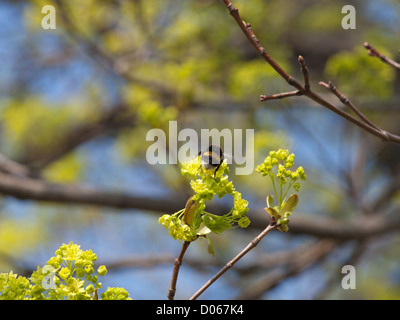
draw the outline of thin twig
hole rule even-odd
[[[234,7],[230,0],[223,0],[230,13],[249,41],[266,62],[290,85],[294,87],[298,90],[300,95],[304,95],[322,106],[323,106],[347,120],[376,136],[380,138],[384,141],[388,141],[400,144],[400,136],[395,135],[376,128],[376,126],[372,126],[337,107],[317,94],[307,87],[307,81],[305,77],[306,84],[303,86],[293,77],[284,70],[268,53],[261,45],[259,40],[255,35],[249,23],[246,23],[242,20],[238,9]],[[293,96],[293,93],[284,93],[278,98]],[[266,96],[262,96],[262,101],[271,100]],[[306,69],[302,69],[304,75],[308,76]],[[304,62],[303,59],[299,59],[301,64]]]
[[[239,14],[239,10],[233,6],[230,0],[223,0],[229,11],[231,15],[235,20],[247,38],[253,46],[258,52],[270,65],[275,71],[291,85],[300,91],[304,91],[303,86],[295,79],[284,70],[268,53],[261,45],[259,40],[255,35],[251,27],[251,23],[245,23],[241,18]]]
[[[328,84],[320,80],[319,85],[320,85],[326,88],[336,95],[341,102],[349,108],[363,121],[378,130],[384,131],[378,127],[373,123],[365,116],[363,115],[361,111],[360,112],[351,101],[339,91],[331,81],[330,80]]]
[[[294,91],[286,92],[270,95],[260,95],[260,101],[265,101],[269,100],[280,99],[293,96],[297,96],[301,95],[301,92],[298,90]]]
[[[298,60],[299,64],[300,64],[304,79],[304,85],[305,91],[309,91],[310,89],[309,77],[308,73],[308,69],[305,63],[305,62],[304,58],[300,55],[298,58]]]
[[[377,57],[383,61],[384,62],[390,65],[395,68],[400,69],[400,64],[387,57],[382,54],[370,44],[368,42],[364,42],[364,47],[368,50],[368,54],[371,56],[373,56]]]
[[[180,267],[182,264],[183,258],[185,253],[187,249],[190,244],[190,242],[185,241],[182,246],[182,248],[178,258],[175,259],[173,271],[171,281],[170,287],[167,296],[169,300],[173,300],[175,295],[176,289],[176,285]]]
[[[196,299],[209,287],[227,271],[237,262],[245,255],[256,246],[260,242],[262,238],[272,230],[278,227],[278,224],[274,223],[275,224],[270,224],[256,237],[236,256],[230,261],[198,290],[190,299],[190,300],[194,300]]]
[[[271,100],[280,99],[295,96],[299,96],[304,95],[304,93],[310,90],[310,86],[308,72],[307,66],[306,66],[304,58],[301,56],[299,56],[298,59],[303,74],[304,80],[304,89],[300,89],[295,91],[285,92],[280,93],[271,95],[260,95],[260,101],[264,101]]]

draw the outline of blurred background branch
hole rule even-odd
[[[0,57],[3,62],[0,77],[1,111],[0,142],[0,267],[2,271],[18,270],[23,273],[46,261],[62,243],[74,242],[99,254],[99,264],[108,264],[112,283],[102,285],[125,287],[135,299],[164,299],[170,279],[172,257],[176,257],[179,249],[156,221],[160,215],[182,209],[190,191],[188,181],[181,176],[179,165],[148,165],[145,151],[154,142],[145,140],[151,128],[161,128],[167,135],[167,158],[169,147],[169,121],[178,121],[178,130],[191,127],[200,135],[201,129],[255,129],[255,165],[260,164],[271,149],[288,148],[296,154],[296,160],[306,168],[307,179],[297,211],[291,220],[288,234],[273,233],[203,295],[205,299],[236,298],[272,299],[343,298],[399,298],[398,249],[400,222],[399,145],[383,143],[373,135],[385,140],[396,140],[399,133],[399,73],[393,53],[398,50],[400,4],[394,0],[368,0],[353,4],[357,11],[357,30],[342,30],[340,9],[350,1],[302,0],[283,7],[281,0],[235,0],[242,16],[231,10],[248,38],[242,37],[220,1],[137,0],[133,1],[54,1],[57,14],[57,30],[41,29],[41,9],[47,2],[39,0],[1,1],[0,8]],[[234,176],[235,165],[231,165],[231,175],[235,185],[249,202],[251,223],[247,231],[214,238],[217,259],[207,257],[206,243],[194,243],[181,268],[177,300],[189,297],[269,223],[265,211],[265,197],[272,188],[256,175]],[[340,285],[340,269],[346,263],[357,267],[357,290],[343,290]],[[210,208],[211,213],[226,213],[231,204],[216,200]],[[317,93],[308,88],[322,79],[329,79],[333,85]],[[259,94],[266,91],[279,93],[271,96],[267,109],[259,100]],[[336,115],[320,108],[322,100],[324,106],[334,110]],[[375,45],[362,46],[365,38]],[[371,135],[356,127],[354,123],[369,131]],[[343,105],[335,106],[339,97]],[[250,40],[257,50],[248,45]]]

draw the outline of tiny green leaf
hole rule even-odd
[[[266,202],[269,208],[273,208],[274,206],[274,200],[272,195],[268,195],[266,198]]]
[[[296,194],[292,194],[288,199],[283,205],[280,211],[281,214],[288,212],[292,212],[295,208],[297,206],[298,200],[298,195]]]
[[[206,238],[208,242],[208,252],[211,256],[215,257],[215,253],[214,244],[212,240],[209,236],[206,236]]]
[[[205,225],[213,232],[218,234],[230,228],[231,228],[231,224],[222,216],[218,216],[213,214],[207,213],[202,217],[202,218]]]

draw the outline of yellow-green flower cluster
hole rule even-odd
[[[12,271],[9,273],[0,273],[0,300],[22,300],[26,299],[26,294],[28,289],[30,285],[29,280],[24,277],[16,275]]]
[[[274,206],[273,196],[269,195],[267,198],[267,206],[266,210],[269,214],[272,222],[277,224],[280,231],[286,232],[288,228],[289,217],[296,206],[298,201],[298,195],[294,193],[290,197],[286,198],[290,189],[293,187],[294,190],[298,192],[300,188],[299,180],[306,180],[306,176],[303,167],[299,167],[293,171],[290,169],[294,166],[295,155],[287,150],[280,149],[277,151],[271,151],[263,163],[256,167],[256,171],[260,173],[264,176],[269,176],[272,182],[273,188],[278,201],[278,205]]]
[[[123,288],[115,287],[111,287],[113,288],[108,287],[106,291],[101,294],[102,301],[103,300],[131,300],[129,297],[129,293]]]
[[[264,176],[270,176],[275,190],[276,191],[275,181],[282,187],[289,182],[288,190],[293,186],[294,190],[299,191],[300,187],[300,183],[295,181],[302,180],[306,180],[306,176],[303,167],[299,167],[294,171],[290,170],[294,164],[295,156],[292,152],[290,155],[288,150],[279,149],[278,151],[271,151],[268,156],[263,163],[256,167],[256,171],[260,173]]]
[[[182,219],[183,215],[184,209],[183,209],[172,215],[166,214],[159,218],[159,223],[165,227],[168,231],[169,235],[175,239],[173,240],[185,241],[189,242],[194,240],[197,238],[197,234],[195,230],[188,225],[184,223]]]
[[[267,206],[265,209],[269,214],[272,222],[278,224],[278,230],[283,232],[287,232],[289,228],[288,227],[289,217],[292,213],[292,211],[296,208],[298,201],[298,194],[292,194],[283,204],[280,209],[278,206],[274,206],[274,203],[272,195],[267,196]]]
[[[63,245],[55,251],[56,255],[49,260],[44,268],[38,266],[29,279],[21,276],[17,277],[13,272],[0,274],[0,299],[37,300],[89,300],[98,295],[96,290],[101,288],[101,284],[98,280],[98,276],[104,276],[107,272],[107,268],[103,265],[97,268],[97,274],[92,264],[97,260],[97,256],[90,250],[85,251],[81,250],[79,245],[71,243]],[[128,294],[125,289],[117,288],[108,288],[106,292],[102,293],[106,299],[115,298],[128,299]]]
[[[232,182],[228,178],[229,169],[225,161],[221,163],[219,169],[215,172],[204,170],[201,164],[200,157],[196,157],[192,160],[182,164],[181,172],[183,176],[188,176],[192,179],[190,183],[192,189],[195,193],[189,200],[186,208],[179,211],[172,215],[164,215],[159,219],[159,223],[169,230],[169,234],[175,239],[187,241],[192,241],[196,239],[198,235],[203,235],[208,232],[220,233],[228,229],[238,226],[244,228],[250,224],[250,220],[246,215],[248,211],[248,202],[242,198],[241,192],[236,191]],[[205,211],[205,202],[212,199],[216,195],[221,198],[228,194],[233,197],[233,207],[227,214],[220,216],[209,213]]]
[[[271,151],[268,156],[261,165],[256,168],[256,171],[260,173],[264,176],[273,174],[273,167],[277,168],[276,178],[283,184],[287,183],[288,180],[295,181],[299,179],[304,180],[307,179],[302,166],[298,167],[296,171],[291,171],[290,169],[294,164],[295,156],[292,152],[290,155],[288,150],[279,149],[278,151]]]

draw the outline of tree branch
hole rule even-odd
[[[106,191],[75,185],[51,183],[38,179],[16,177],[11,175],[0,172],[0,193],[22,199],[27,199],[54,203],[75,204],[82,204],[135,209],[166,213],[181,210],[185,202],[185,198],[179,195],[159,198],[144,196],[138,196],[121,192]],[[400,214],[393,213],[389,215],[382,215],[376,214],[365,219],[359,218],[352,221],[340,221],[332,218],[308,217],[304,214],[297,214],[291,217],[289,232],[295,234],[306,234],[320,238],[324,237],[342,240],[362,239],[400,229]],[[248,228],[258,230],[264,228],[266,212],[261,208],[249,212],[251,223]],[[213,212],[227,213],[231,208],[220,205],[215,205],[209,209]]]
[[[299,96],[303,95],[310,90],[310,86],[309,79],[308,70],[303,57],[299,55],[298,60],[303,74],[304,80],[304,89],[300,89],[296,91],[286,92],[275,94],[269,96],[265,95],[260,95],[260,101],[264,101],[276,99],[280,99],[289,97],[294,96]]]
[[[379,130],[365,122],[351,115],[332,104],[310,89],[308,85],[308,73],[305,67],[304,59],[299,58],[299,61],[302,67],[303,75],[307,74],[307,79],[305,76],[305,86],[301,85],[298,81],[284,70],[267,52],[253,32],[250,24],[243,21],[239,14],[239,10],[233,6],[230,0],[223,0],[230,13],[245,35],[249,41],[266,62],[290,85],[294,87],[299,91],[299,95],[304,95],[322,106],[323,106],[347,120],[360,127],[370,133],[380,138],[384,141],[392,142],[400,144],[400,136],[395,135],[382,130]],[[288,97],[296,94],[290,93],[285,93],[275,96],[279,98]],[[271,100],[266,96],[262,95],[261,98],[262,101]]]
[[[297,91],[284,92],[271,95],[260,95],[260,101],[265,102],[263,101],[279,99],[295,96],[299,96],[303,94],[300,93],[302,92],[297,90]]]
[[[275,222],[274,224],[270,224],[256,237],[236,256],[230,261],[218,272],[199,289],[190,299],[190,300],[194,300],[198,298],[201,294],[217,280],[237,262],[245,255],[251,250],[256,247],[259,242],[260,242],[262,238],[272,230],[278,227],[278,226]]]
[[[382,54],[370,44],[368,42],[364,42],[364,47],[368,50],[368,54],[371,56],[373,56],[377,57],[384,62],[395,68],[400,69],[400,64],[394,61],[387,57]]]
[[[31,169],[26,166],[10,159],[5,156],[2,154],[0,154],[0,170],[4,172],[19,176],[30,176],[31,174]]]
[[[152,197],[142,197],[120,192],[105,191],[76,185],[54,183],[50,183],[43,180],[27,178],[14,177],[0,172],[0,193],[22,199],[28,199],[46,202],[72,204],[84,204],[104,206],[119,208],[129,208],[155,211],[159,212],[178,211],[181,207],[185,200],[177,197],[172,197],[160,199]]]
[[[327,83],[321,81],[319,84],[320,85],[326,88],[336,95],[341,102],[349,108],[363,121],[367,124],[374,128],[383,132],[386,134],[385,132],[374,124],[359,111],[351,101],[346,97],[335,87],[331,81],[329,81],[329,84],[325,84]]]
[[[167,297],[168,297],[169,300],[173,300],[175,295],[176,289],[176,285],[180,267],[182,264],[183,258],[186,251],[191,242],[189,242],[185,241],[182,246],[180,254],[179,254],[178,258],[175,259],[171,282]]]

